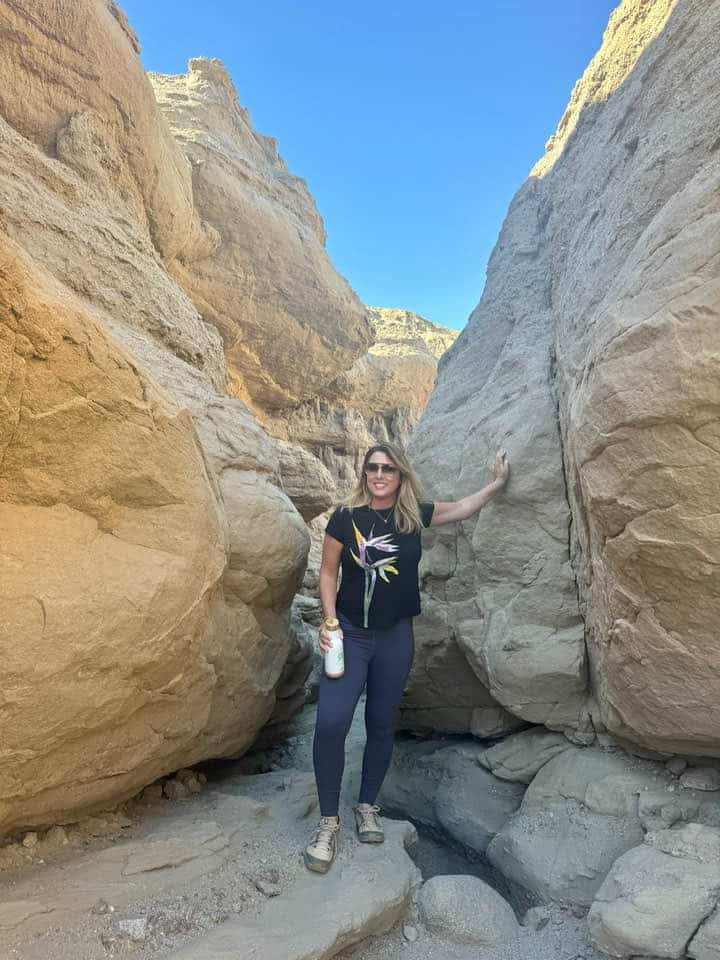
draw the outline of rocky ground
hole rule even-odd
[[[304,868],[299,854],[318,816],[311,767],[312,706],[297,719],[292,737],[281,747],[234,762],[207,767],[200,779],[190,771],[151,787],[121,809],[42,834],[27,834],[0,848],[0,927],[4,960],[98,960],[109,958],[211,960],[218,958],[322,958],[336,956],[366,960],[403,956],[413,960],[484,958],[488,960],[570,960],[597,957],[588,944],[583,921],[568,912],[538,908],[528,915],[529,926],[517,927],[510,911],[513,945],[465,946],[427,929],[423,921],[423,877],[442,887],[445,874],[466,875],[463,886],[489,876],[486,865],[468,860],[402,821],[388,821],[388,839],[382,847],[359,846],[350,830],[345,833],[338,861],[327,878],[310,875]],[[361,725],[357,722],[350,737],[343,818],[348,824],[363,742]],[[483,921],[492,931],[494,921],[491,916]]]

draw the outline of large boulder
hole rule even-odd
[[[226,560],[221,508],[208,475],[191,418],[143,372],[85,308],[5,235],[0,233],[1,382],[3,387],[0,569],[0,669],[3,693],[3,763],[0,778],[0,830],[69,817],[76,811],[124,796],[191,756],[206,724],[218,678],[208,622]]]
[[[504,876],[525,889],[538,900],[580,907],[589,907],[617,856],[643,842],[644,830],[638,811],[639,798],[647,791],[666,791],[669,802],[676,789],[671,776],[660,764],[594,748],[569,747],[544,764],[528,787],[519,810],[511,816],[488,847],[488,859]]]
[[[713,574],[720,559],[716,494],[720,476],[715,412],[719,371],[717,345],[720,172],[716,156],[720,106],[717,70],[720,5],[716,0],[624,0],[612,16],[601,49],[580,80],[545,156],[513,200],[490,263],[485,291],[464,332],[440,364],[438,383],[415,435],[412,451],[433,497],[450,500],[481,487],[495,448],[506,445],[515,468],[505,495],[456,530],[457,550],[471,559],[425,581],[425,594],[448,607],[451,641],[463,649],[469,666],[493,697],[517,716],[562,730],[607,728],[616,736],[659,751],[720,755],[720,678],[711,661],[720,601]],[[461,624],[453,605],[472,598],[478,613]],[[451,684],[433,694],[453,704]],[[583,699],[587,681],[594,697]]]
[[[688,951],[692,957],[713,955],[707,952],[712,941],[711,924],[703,924],[720,901],[720,830],[696,824],[690,824],[648,835],[646,843],[624,854],[614,865],[598,893],[588,917],[589,930],[594,944],[611,957],[627,958],[638,955],[652,955],[659,958],[682,958]]]
[[[158,776],[208,757],[234,755],[245,750],[268,719],[283,720],[300,702],[310,655],[304,626],[291,620],[291,601],[302,579],[310,536],[293,500],[307,517],[328,505],[334,483],[317,461],[270,438],[241,397],[226,394],[229,377],[220,334],[204,301],[195,304],[177,282],[198,261],[209,270],[227,240],[205,221],[195,205],[190,164],[161,117],[132,32],[118,6],[105,0],[46,3],[41,20],[30,2],[0,2],[0,28],[5,39],[0,98],[0,364],[1,402],[0,675],[4,736],[0,782],[0,831],[78,817],[85,811],[119,801]],[[365,352],[369,339],[366,313],[326,260],[314,282],[310,319],[333,312],[344,297],[350,306],[324,334],[327,350],[338,350],[338,367]],[[299,462],[314,470],[312,490],[298,483]],[[311,337],[294,357],[312,359]],[[311,221],[313,201],[297,187]]]

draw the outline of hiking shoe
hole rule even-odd
[[[339,817],[321,817],[319,826],[311,842],[304,851],[304,861],[307,868],[312,871],[324,874],[328,871],[334,860],[337,850],[339,826]]]
[[[384,831],[378,815],[380,808],[376,805],[363,803],[359,803],[354,809],[358,838],[360,842],[369,843],[382,843],[384,840]]]

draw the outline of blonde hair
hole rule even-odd
[[[371,455],[378,452],[384,453],[400,470],[400,483],[394,508],[394,520],[397,531],[401,533],[411,533],[420,532],[423,527],[419,503],[424,498],[421,485],[413,469],[403,451],[391,443],[382,442],[371,446],[365,453],[358,481],[348,497],[341,506],[350,510],[356,507],[369,506],[372,500],[372,495],[368,487],[365,469]]]

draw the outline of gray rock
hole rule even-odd
[[[138,798],[139,801],[144,804],[153,804],[161,801],[164,797],[163,788],[163,784],[159,782],[156,782],[149,785],[142,790]]]
[[[613,957],[626,958],[640,954],[674,958],[682,957],[689,941],[702,922],[714,909],[720,897],[720,871],[717,866],[720,855],[720,830],[695,824],[650,834],[645,843],[622,855],[616,862],[599,890],[588,917],[588,924],[592,940],[596,947]]]
[[[148,933],[148,922],[146,917],[138,917],[118,920],[117,924],[119,931],[127,936],[132,942],[141,942],[145,940]]]
[[[384,844],[367,849],[368,845],[359,845],[349,860],[334,865],[335,876],[321,877],[304,872],[280,897],[266,900],[258,915],[244,915],[226,922],[173,953],[172,960],[215,960],[219,957],[238,957],[238,944],[242,944],[242,956],[260,957],[264,960],[326,960],[368,936],[384,933],[402,919],[409,905],[418,872],[405,850],[417,834],[410,824],[386,821],[386,839]],[[322,903],[322,923],[318,922],[318,902]]]
[[[536,906],[527,910],[522,919],[522,925],[536,931],[543,929],[551,919],[551,910],[546,906]]]
[[[688,761],[681,757],[674,757],[667,761],[665,765],[669,772],[678,777],[684,772],[688,765]]]
[[[489,861],[504,875],[542,901],[588,907],[591,903],[616,857],[643,842],[644,833],[638,815],[638,798],[646,790],[659,790],[672,779],[662,765],[592,748],[570,747],[545,764],[530,785],[519,808],[488,846]]]
[[[420,743],[398,743],[396,747],[393,765],[381,791],[380,802],[390,810],[442,831],[450,838],[477,853],[484,853],[488,844],[519,806],[524,793],[523,785],[501,780],[479,765],[483,752],[481,745],[474,743],[454,744],[432,741]]]
[[[518,925],[512,908],[494,889],[475,876],[437,876],[427,881],[420,890],[419,903],[420,915],[424,923],[432,932],[446,937],[455,942],[475,945],[490,948],[509,945],[518,934]]]
[[[571,748],[571,744],[563,734],[549,731],[542,727],[535,728],[512,735],[487,750],[479,758],[478,762],[499,778],[529,784],[543,765],[559,753]]]
[[[162,787],[164,796],[171,800],[176,800],[188,798],[190,792],[183,782],[177,779],[171,779],[164,782],[163,787]]]
[[[684,788],[707,791],[715,791],[720,790],[720,769],[712,767],[702,767],[700,768],[692,768],[684,773],[680,778],[680,783]]]
[[[508,486],[478,517],[458,525],[445,552],[454,559],[444,579],[428,578],[423,587],[447,622],[441,646],[460,643],[476,676],[487,678],[489,693],[512,713],[556,729],[574,726],[572,712],[589,679],[603,725],[614,735],[662,753],[720,753],[720,674],[715,653],[720,596],[711,581],[718,554],[714,521],[720,470],[706,404],[717,383],[717,278],[710,265],[720,250],[720,235],[710,226],[717,211],[720,100],[716,92],[720,8],[715,1],[625,0],[614,13],[600,50],[580,79],[545,155],[513,199],[488,266],[486,287],[463,332],[440,365],[436,386],[412,440],[411,454],[431,497],[448,501],[484,485],[496,447],[507,446],[514,467]],[[454,704],[454,677],[432,673],[427,661],[441,659],[438,649],[422,648],[414,673],[440,703]],[[480,608],[472,631],[456,599],[472,595]]]
[[[718,908],[700,927],[688,946],[687,953],[694,960],[720,960],[720,908]]]
[[[500,706],[480,707],[473,710],[471,717],[470,731],[473,736],[479,739],[488,739],[502,736],[525,726],[525,722],[520,718],[516,717]]]
[[[402,929],[403,937],[409,942],[415,942],[418,940],[419,934],[416,926],[412,924],[404,923]]]

